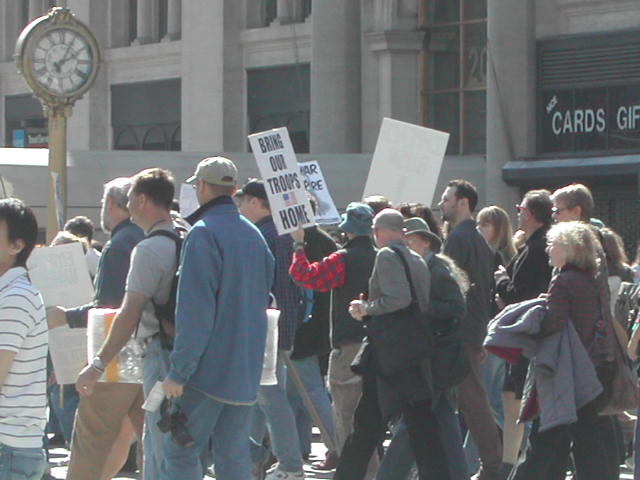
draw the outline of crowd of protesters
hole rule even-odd
[[[252,179],[240,186],[236,165],[222,156],[201,160],[191,178],[200,208],[184,219],[175,211],[173,174],[157,167],[105,183],[100,222],[110,237],[102,249],[93,240],[93,223],[83,216],[72,219],[50,244],[81,242],[96,290],[93,302],[69,308],[45,307],[40,294],[30,281],[26,262],[36,244],[38,228],[33,212],[17,198],[0,201],[0,479],[47,479],[47,417],[70,448],[69,480],[111,479],[125,464],[137,439],[137,462],[145,480],[201,479],[210,471],[220,480],[295,480],[305,478],[304,462],[310,462],[312,427],[319,426],[326,449],[326,457],[312,467],[332,472],[335,480],[525,480],[562,480],[571,469],[579,480],[618,480],[621,464],[634,461],[633,420],[638,408],[638,389],[631,362],[637,360],[640,329],[635,329],[635,296],[621,318],[620,299],[639,276],[627,259],[621,237],[594,217],[594,200],[587,186],[572,183],[553,192],[540,189],[526,192],[511,215],[499,205],[479,209],[477,189],[467,180],[451,180],[440,194],[440,221],[426,204],[399,204],[379,195],[349,203],[336,232],[315,226],[279,236],[263,181]],[[57,385],[47,354],[47,331],[57,327],[86,328],[91,310],[100,307],[118,309],[111,328],[98,353],[80,373],[75,385]],[[141,383],[101,382],[106,369],[132,338],[141,350]],[[280,310],[274,360],[275,382],[265,381],[268,308]],[[142,405],[160,386],[165,399],[155,410]]]

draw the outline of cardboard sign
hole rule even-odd
[[[327,185],[319,165],[318,161],[308,161],[310,162],[299,163],[300,168],[304,181],[304,185],[307,191],[315,198],[317,206],[316,221],[319,224],[335,224],[340,222],[341,218],[328,189]]]
[[[449,137],[447,133],[391,119],[384,117],[372,161],[363,196],[376,195],[384,195],[395,204],[403,202],[419,202],[428,206],[432,205],[437,183]]]
[[[199,208],[199,204],[197,198],[196,191],[193,185],[185,183],[181,184],[179,200],[180,212],[181,218],[185,218],[193,213]]]
[[[41,293],[46,306],[61,306],[67,308],[83,305],[92,301],[94,297],[94,291],[82,245],[78,242],[50,247],[42,247],[34,249],[27,262],[27,268],[32,282]]]
[[[248,138],[262,178],[264,182],[272,214],[278,233],[282,235],[304,227],[314,225],[315,220],[296,158],[286,126],[278,129],[271,130],[250,135]]]
[[[75,383],[80,372],[87,363],[87,328],[71,328],[67,325],[63,326],[54,328],[49,331],[49,351],[52,361],[57,383],[62,385]]]

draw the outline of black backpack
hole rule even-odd
[[[163,304],[158,304],[151,298],[155,315],[159,322],[161,343],[163,347],[168,350],[172,350],[173,346],[173,340],[175,336],[175,316],[177,292],[180,272],[179,266],[182,246],[188,230],[183,227],[174,225],[174,231],[164,230],[155,230],[148,234],[147,238],[158,236],[169,238],[175,242],[176,268],[167,302]]]

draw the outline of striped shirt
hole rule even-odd
[[[44,305],[39,291],[31,284],[24,267],[15,267],[10,269],[0,277],[0,350],[16,352],[4,383],[0,388],[0,443],[16,448],[41,448],[46,420],[46,366],[48,347],[48,330]]]

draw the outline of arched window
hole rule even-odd
[[[174,131],[171,137],[171,139],[169,149],[173,151],[181,151],[181,128],[179,125]]]
[[[115,134],[114,149],[116,150],[138,150],[138,139],[133,129],[129,127],[121,130]]]
[[[167,150],[167,140],[165,135],[163,131],[160,127],[156,126],[151,126],[146,132],[143,138],[142,145],[142,150]]]

